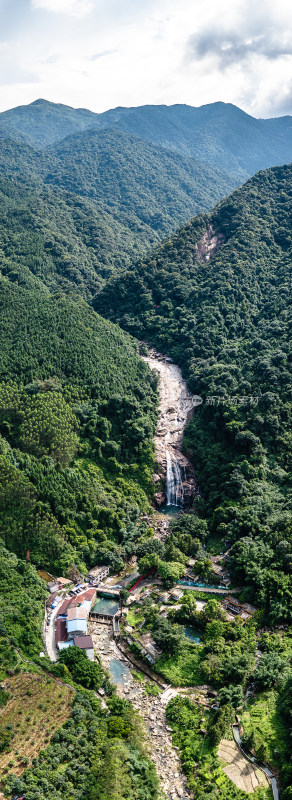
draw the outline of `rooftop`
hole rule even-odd
[[[66,620],[64,619],[57,619],[56,626],[56,643],[58,643],[61,641],[67,641],[68,635],[67,637]]]
[[[90,570],[86,573],[92,577],[96,577],[101,574],[99,573],[109,572],[109,567],[105,565],[101,566],[96,566]]]
[[[72,604],[72,598],[68,598],[64,600],[59,609],[58,614],[59,616],[67,614],[67,612],[69,608]]]
[[[68,614],[67,615],[68,621],[71,621],[77,619],[86,620],[88,615],[87,614],[87,610],[81,606],[79,607],[75,607],[71,608],[71,606],[68,610]]]
[[[74,645],[81,649],[93,649],[94,647],[92,637],[89,635],[80,636],[82,635],[78,636],[74,636]]]

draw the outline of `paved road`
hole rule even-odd
[[[55,640],[55,623],[59,608],[60,604],[59,604],[52,610],[49,627],[45,629],[45,642],[46,650],[47,654],[51,660],[51,661],[55,662],[57,659],[57,650]]]

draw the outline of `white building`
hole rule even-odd
[[[87,633],[87,610],[81,606],[77,607],[69,608],[68,611],[66,623],[68,638],[71,639],[79,635],[83,635]]]

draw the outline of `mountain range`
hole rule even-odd
[[[269,119],[256,119],[232,104],[218,102],[202,106],[197,108],[185,105],[151,105],[132,108],[116,108],[99,114],[83,109],[77,109],[40,99],[31,104],[0,113],[0,135],[24,141],[41,149],[45,148],[73,134],[94,128],[113,128],[138,137],[150,143],[178,153],[182,156],[189,157],[232,175],[239,183],[260,169],[291,162],[292,119],[288,116]]]

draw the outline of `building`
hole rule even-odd
[[[74,637],[74,645],[79,648],[85,651],[88,657],[91,661],[94,661],[94,649],[92,637],[89,635],[85,635],[81,636],[79,635]]]
[[[58,582],[53,580],[47,583],[47,587],[50,593],[52,594],[58,592],[59,588]]]
[[[174,588],[170,590],[169,594],[171,599],[173,599],[177,601],[181,599],[183,596],[183,591],[182,591],[178,589]]]
[[[89,571],[87,575],[87,579],[88,583],[92,585],[95,584],[97,585],[103,581],[109,574],[109,566],[97,566],[93,568]]]
[[[72,604],[77,605],[82,605],[86,609],[88,614],[89,614],[92,606],[95,601],[96,597],[96,589],[92,587],[83,592],[73,599]]]
[[[68,609],[66,622],[67,634],[69,639],[74,639],[74,637],[79,635],[83,635],[87,633],[87,617],[88,615],[86,609],[82,607],[74,607]]]
[[[67,617],[67,615],[69,607],[71,607],[72,603],[72,598],[66,598],[62,603],[59,609],[58,616],[58,618],[63,617]]]
[[[60,649],[59,645],[62,643],[68,642],[68,636],[67,631],[66,620],[63,618],[58,618],[56,622],[56,630],[55,639],[58,649]]]
[[[70,584],[71,586],[72,581],[63,577],[60,577],[56,579],[56,581],[60,589],[65,588],[67,588]]]
[[[227,613],[227,618],[229,615],[232,619],[235,615],[236,616],[240,617],[244,622],[251,617],[256,609],[249,604],[240,604],[235,598],[229,597],[225,597],[222,601],[221,605],[225,609]]]
[[[162,650],[157,646],[150,632],[148,632],[139,637],[139,642],[142,648],[141,652],[147,659],[151,664],[154,664],[162,654]]]

